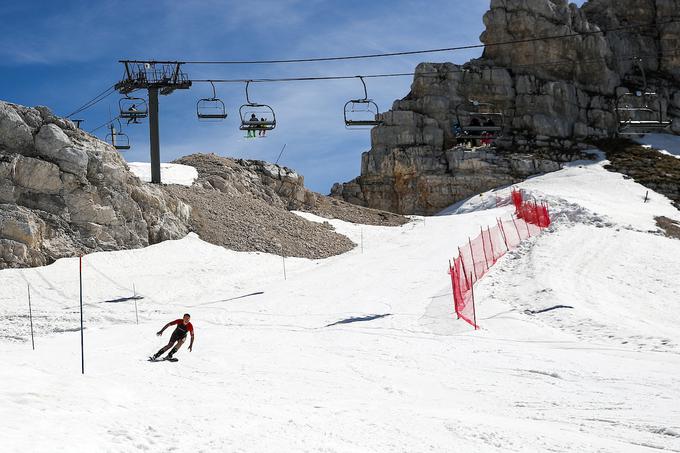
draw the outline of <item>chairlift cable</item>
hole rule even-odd
[[[79,107],[71,113],[65,116],[65,118],[69,118],[83,111],[88,109],[101,101],[115,92],[115,87],[116,86],[112,85],[97,95],[96,96]]]
[[[494,43],[469,45],[444,48],[374,54],[330,57],[290,59],[268,60],[236,61],[183,61],[182,64],[260,64],[293,63],[348,60],[410,55],[456,51],[517,44],[582,36],[587,36],[625,30],[670,24],[678,22],[680,18],[672,18],[668,20],[642,24],[633,24],[584,32],[579,32],[553,36],[528,38]],[[105,90],[67,116],[67,118],[90,108],[114,92],[115,85]],[[339,78],[333,77],[331,78],[298,78],[295,80],[331,80]],[[145,61],[135,60],[126,60],[130,63],[145,63]],[[283,80],[273,80],[259,79],[263,82],[268,81],[285,81]],[[405,76],[414,74],[401,74]],[[201,83],[204,80],[196,80]],[[388,76],[399,76],[396,74]]]
[[[110,120],[95,128],[87,132],[91,134],[104,127],[112,123],[117,120],[119,120],[120,116],[116,116],[115,118],[111,119]]]
[[[569,38],[583,36],[588,36],[632,29],[649,27],[669,24],[679,22],[680,18],[671,18],[670,20],[641,24],[633,24],[609,28],[603,28],[598,30],[572,33],[550,36],[519,39],[485,44],[475,44],[452,47],[421,50],[405,51],[384,53],[344,56],[288,59],[262,60],[211,61],[205,60],[186,60],[181,63],[186,64],[238,65],[259,64],[303,63],[310,62],[336,61],[362,59],[401,56],[468,50],[490,47],[494,47],[541,41]],[[142,61],[132,60],[127,61],[131,63],[139,63]]]
[[[363,75],[359,76],[355,75],[311,76],[289,77],[278,78],[220,79],[213,78],[209,79],[192,79],[192,83],[271,83],[282,82],[305,81],[344,80],[360,78],[381,78],[411,76],[440,76],[449,73],[463,73],[471,70],[462,66],[460,69],[446,71],[424,72],[387,73]],[[509,67],[503,66],[480,66],[480,70],[510,70],[523,69],[535,67],[553,67],[576,64],[574,60],[557,60],[539,63],[531,63]],[[675,51],[619,56],[615,61],[632,61],[639,58],[680,55],[680,50]],[[581,65],[608,60],[608,57],[603,56],[595,58],[578,60]]]

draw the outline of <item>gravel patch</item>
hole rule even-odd
[[[213,244],[239,251],[256,251],[288,256],[315,259],[325,258],[344,253],[357,246],[350,239],[335,232],[330,224],[310,222],[292,213],[246,194],[230,195],[214,189],[206,189],[199,186],[186,187],[172,185],[163,188],[192,207],[190,226],[202,239]]]

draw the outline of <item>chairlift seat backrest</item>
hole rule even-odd
[[[119,100],[119,116],[123,119],[140,119],[148,117],[148,106],[146,100],[142,98],[132,97],[124,97]]]
[[[223,101],[217,98],[206,98],[198,100],[196,108],[198,119],[216,119],[221,120],[227,118],[228,115]]]

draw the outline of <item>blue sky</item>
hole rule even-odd
[[[333,56],[446,47],[476,43],[483,28],[482,17],[489,4],[487,0],[375,1],[283,0],[233,1],[221,0],[145,1],[35,1],[25,2],[3,2],[0,6],[0,99],[31,106],[46,105],[61,116],[67,114],[121,78],[122,70],[119,59],[239,60]],[[164,162],[195,152],[213,152],[223,156],[274,161],[285,143],[287,148],[279,162],[301,172],[309,188],[327,194],[332,183],[348,181],[360,173],[360,154],[370,148],[369,131],[346,131],[342,119],[342,108],[346,100],[363,95],[360,83],[356,81],[294,82],[252,85],[251,99],[271,105],[276,110],[278,126],[266,139],[246,140],[238,129],[238,107],[245,102],[244,86],[231,84],[217,85],[218,95],[225,101],[230,117],[221,123],[200,123],[195,116],[195,101],[211,94],[209,85],[203,84],[160,98],[161,138],[161,157]],[[185,66],[191,79],[346,75],[411,72],[420,61],[461,63],[479,55],[480,51],[463,52],[340,62],[261,66]],[[383,111],[408,93],[412,78],[367,79],[369,94]],[[80,115],[85,131],[100,125],[116,114],[118,96],[114,95]],[[143,125],[125,128],[134,147],[124,155],[128,161],[149,161],[147,121]]]

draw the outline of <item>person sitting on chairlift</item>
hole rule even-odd
[[[479,118],[477,117],[473,117],[470,122],[469,126],[472,127],[479,127],[481,126],[481,122]],[[479,141],[476,139],[472,139],[471,142],[471,147],[475,147],[479,146]],[[474,131],[472,135],[476,135],[479,133]]]
[[[482,137],[480,141],[483,147],[484,146],[489,146],[491,145],[493,141],[493,134],[487,131],[484,131],[481,135],[482,135]]]
[[[481,135],[482,135],[481,144],[484,146],[488,146],[492,144],[494,136],[493,132],[485,130],[486,131],[483,131]],[[483,124],[484,127],[488,127],[492,128],[496,126],[495,125],[494,121],[490,118],[488,118]]]
[[[266,132],[266,128],[264,125],[259,129],[258,134],[260,137],[264,137]],[[265,121],[267,120],[263,117],[259,120],[263,123],[267,122]]]
[[[137,116],[133,114],[138,111],[135,104],[131,104],[127,111],[131,113],[130,118],[129,116],[127,124],[139,124],[141,123],[137,120]]]
[[[257,117],[254,112],[253,114],[252,112],[251,116],[248,121],[249,125],[247,138],[255,138],[256,136],[255,131],[257,127],[258,118]]]
[[[456,141],[456,144],[464,143],[465,140],[464,137],[465,134],[460,124],[461,123],[455,122],[452,129],[453,135]]]

